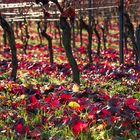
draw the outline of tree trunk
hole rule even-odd
[[[138,60],[140,59],[138,47],[137,47],[139,40],[136,44],[135,37],[133,37],[132,36],[131,41],[133,45],[134,52],[136,56],[135,60],[135,64],[138,64]]]
[[[75,20],[72,24],[72,29],[73,37],[72,41],[73,39],[73,48],[75,48]]]
[[[60,26],[58,21],[55,21],[55,26],[58,31],[59,37],[59,44],[61,48],[62,46],[62,40],[61,35]]]
[[[41,27],[41,26],[39,22],[39,27],[41,30],[41,35],[47,39],[48,43],[48,47],[50,60],[50,64],[53,64],[54,63],[53,56],[52,42],[52,40],[51,36],[46,33],[47,25],[46,26],[46,21],[44,21],[44,27]]]
[[[91,64],[92,60],[92,33],[93,35],[92,26],[92,12],[90,9],[88,12],[89,24],[88,37],[88,53],[89,61]],[[88,7],[91,8],[92,8],[92,0],[89,0],[88,3]]]
[[[50,31],[51,32],[52,32],[51,21],[50,20],[49,25],[50,29],[49,27]]]
[[[60,24],[62,31],[62,41],[66,52],[66,56],[67,56],[69,62],[72,69],[73,81],[79,85],[80,83],[80,75],[77,63],[73,55],[71,45],[71,29],[68,22],[67,22],[66,18],[60,17]]]
[[[124,35],[125,47],[126,53],[128,53],[127,40],[127,35],[125,33]]]
[[[57,30],[56,25],[54,29],[55,30],[53,30],[55,38],[56,41],[57,38]],[[55,24],[55,23],[54,22],[54,24]]]
[[[13,30],[4,18],[0,16],[0,23],[4,31],[5,30],[7,32],[8,40],[11,51],[12,57],[12,68],[11,77],[10,77],[14,82],[16,80],[17,72],[18,65],[17,56],[16,46],[14,33]]]
[[[82,25],[81,21],[82,23],[82,18],[80,18],[80,46],[83,46],[83,42],[82,31],[83,27],[82,29]]]
[[[40,22],[41,21],[37,22],[37,29],[40,41],[40,45],[42,46],[42,40],[41,33],[40,24],[39,26]]]
[[[66,56],[67,56],[69,62],[72,69],[73,81],[79,85],[80,85],[80,74],[77,63],[73,55],[71,45],[71,30],[70,26],[65,17],[60,17],[60,26],[62,30],[62,41],[66,52]],[[63,9],[60,5],[58,1],[56,0],[57,1],[53,1],[56,5],[60,12],[63,13]]]
[[[92,30],[91,28],[88,32],[88,49],[87,49],[89,61],[91,64],[92,60],[92,33],[93,35]]]
[[[3,41],[5,49],[6,48],[7,42],[7,37],[5,29],[3,35]]]
[[[127,28],[125,26],[124,32],[125,30],[124,35],[124,40],[126,53],[128,53],[128,45],[127,47],[128,39]]]
[[[79,24],[78,20],[74,20],[76,21],[76,28],[77,30],[76,35],[78,36],[80,31],[79,30]]]
[[[137,50],[137,57],[140,63],[140,24],[137,28],[136,32],[136,36]]]
[[[120,46],[119,50],[120,48],[120,64],[124,64],[124,53],[123,49],[124,45],[123,41],[124,37],[124,28],[123,23],[124,25],[123,21],[124,23],[123,19],[124,11],[124,0],[120,0],[119,14],[119,22],[120,36],[120,43],[119,48]]]
[[[62,46],[62,40],[60,27],[58,27],[58,31],[60,39],[59,37],[59,44],[61,48]]]
[[[106,44],[108,42],[107,37],[109,34],[109,26],[111,23],[110,24],[111,19],[110,21],[110,16],[108,15],[104,20],[104,25],[105,39]],[[105,45],[106,48],[105,49],[108,47]]]
[[[50,63],[53,64],[53,53],[52,44],[52,40],[51,36],[47,34],[45,30],[44,29],[41,33],[43,37],[45,37],[48,41],[48,46],[50,59]]]
[[[109,34],[109,30],[110,18],[108,15],[104,20],[104,26],[106,34]]]
[[[25,55],[27,53],[27,49],[29,37],[28,26],[26,19],[24,22],[25,26],[25,37],[23,45],[23,51]]]
[[[135,59],[135,63],[138,64],[139,57],[140,53],[139,55],[139,50],[138,45],[136,41],[136,38],[138,39],[137,37],[138,37],[136,33],[136,37],[135,39],[134,25],[133,27],[133,25],[128,14],[126,12],[125,15],[124,14],[126,21],[125,22],[125,26],[126,30],[125,34],[129,36],[131,40],[133,47],[133,51],[136,57]]]
[[[96,28],[96,26],[95,24],[94,31],[95,33],[98,41],[97,54],[99,57],[100,55],[101,43],[101,39],[99,33]]]
[[[93,35],[92,27],[88,25],[84,22],[82,18],[80,20],[81,28],[85,29],[88,33],[88,47],[87,49],[89,61],[90,64],[92,61],[92,33]]]
[[[16,26],[16,32],[15,30],[16,34],[16,38],[19,38],[18,31],[19,33],[18,29],[18,25],[19,27],[18,22],[15,22]]]
[[[103,40],[104,50],[106,49],[106,41],[105,28],[103,27],[101,27],[102,32],[102,36]]]

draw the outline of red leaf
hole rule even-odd
[[[60,104],[59,100],[56,99],[54,100],[50,103],[52,107],[58,107]]]
[[[36,97],[35,96],[31,96],[31,103],[36,103],[37,101]]]
[[[69,94],[63,94],[59,97],[62,99],[66,99],[67,100],[71,98],[73,96]]]
[[[131,105],[137,102],[138,101],[132,98],[128,98],[126,101],[127,106],[128,105]]]
[[[102,111],[105,115],[109,115],[110,113],[108,110],[104,109]]]
[[[69,123],[67,122],[71,119],[69,117],[65,116],[63,118],[62,116],[63,123],[66,123],[64,124]]]
[[[111,121],[114,122],[115,122],[117,118],[115,117],[117,116],[111,116]]]
[[[136,111],[136,116],[139,117],[140,117],[140,111],[138,111],[137,113]]]
[[[15,131],[18,133],[22,134],[23,132],[23,124],[21,123],[17,123],[15,126]]]
[[[50,102],[52,97],[53,96],[49,96],[45,98],[45,102]]]
[[[77,120],[73,121],[73,122],[71,126],[73,133],[76,135],[80,134],[82,131],[87,130],[88,126],[88,124],[87,123],[80,120]]]
[[[40,95],[41,93],[40,89],[37,89],[36,92],[37,95]]]
[[[27,134],[30,130],[29,126],[27,125],[26,126],[25,124],[24,129]]]

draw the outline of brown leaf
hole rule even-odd
[[[30,134],[31,138],[35,138],[40,137],[41,133],[39,129],[37,128],[36,128],[32,130]]]
[[[75,84],[74,84],[72,88],[73,92],[79,92],[80,90],[80,89],[79,85]]]

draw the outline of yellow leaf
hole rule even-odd
[[[0,99],[4,99],[6,97],[1,95],[0,94]]]
[[[80,87],[79,86],[78,84],[74,84],[72,89],[74,93],[75,92],[79,92]]]
[[[101,131],[99,135],[102,139],[104,139],[105,131]]]
[[[23,94],[16,99],[18,100],[22,100],[26,98],[26,96],[27,95]]]
[[[36,79],[32,79],[31,82],[31,84],[36,85],[37,84],[37,80]]]
[[[80,105],[76,102],[72,101],[67,105],[70,107],[75,109],[76,108],[80,107]]]
[[[12,84],[10,83],[8,83],[8,89],[11,90],[12,88]]]
[[[10,103],[13,101],[9,100],[6,102],[10,104]]]
[[[26,83],[24,83],[20,85],[23,85],[21,86],[28,87],[28,84]]]
[[[103,126],[105,125],[101,124],[97,126],[96,129],[99,130],[103,129],[105,127]]]

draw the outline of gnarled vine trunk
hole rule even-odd
[[[48,47],[50,60],[50,64],[53,64],[54,63],[53,56],[52,42],[52,37],[46,33],[47,25],[46,27],[46,23],[44,20],[45,24],[44,22],[44,27],[41,27],[40,23],[38,23],[38,25],[41,30],[41,35],[47,39],[48,43]]]
[[[73,44],[73,48],[75,48],[75,20],[72,24],[72,31],[73,35],[72,36]]]
[[[106,49],[106,36],[105,31],[105,27],[101,27],[102,32],[102,36],[103,40],[104,50]]]
[[[136,38],[137,50],[137,54],[138,60],[136,60],[140,62],[140,25],[139,25],[136,30]]]
[[[40,25],[40,21],[38,21],[37,24],[37,29],[40,41],[40,45],[42,46],[42,41],[41,32]]]
[[[120,0],[119,14],[119,23],[120,37],[119,45],[120,57],[120,64],[124,64],[124,50],[123,52],[124,45],[123,41],[124,37],[124,21],[123,17],[124,13],[124,0]]]
[[[130,39],[132,43],[134,51],[136,56],[135,61],[136,64],[138,64],[138,60],[140,59],[140,54],[138,46],[138,41],[137,42],[136,41],[136,37],[137,37],[138,37],[138,31],[137,33],[136,31],[136,36],[135,38],[135,36],[134,27],[132,23],[128,14],[126,13],[124,14],[126,22],[125,20],[125,26],[126,30],[125,34],[128,35],[128,36]],[[140,39],[137,38],[137,40],[138,40]]]
[[[77,63],[73,55],[71,45],[71,29],[68,22],[67,22],[66,18],[62,17],[60,17],[60,26],[62,30],[62,41],[66,52],[66,56],[67,56],[69,62],[72,69],[73,81],[79,85],[80,83],[80,75]]]
[[[3,29],[7,34],[9,45],[11,50],[12,58],[12,68],[11,77],[10,77],[14,82],[16,80],[17,72],[18,65],[17,56],[16,46],[14,33],[13,30],[8,23],[4,18],[0,16],[0,22],[1,26]]]
[[[87,50],[89,61],[90,64],[92,61],[92,48],[91,50],[92,46],[92,33],[93,35],[92,27],[86,24],[82,18],[80,18],[80,25],[82,29],[85,29],[88,33],[88,45]]]
[[[99,57],[100,55],[101,44],[101,40],[100,35],[96,27],[96,24],[95,24],[93,29],[96,35],[98,41],[97,54]]]
[[[80,46],[83,46],[83,42],[82,31],[83,27],[82,29],[82,16],[80,19]]]
[[[7,35],[5,29],[3,35],[3,41],[5,49],[6,48],[7,42]]]
[[[80,85],[80,74],[77,63],[73,55],[71,45],[71,29],[69,23],[67,21],[67,17],[64,17],[60,16],[60,27],[62,30],[62,41],[66,52],[66,56],[67,56],[69,62],[72,69],[73,81],[79,85]],[[61,14],[63,13],[63,9],[60,5],[58,1],[59,0],[51,0],[54,4],[55,2],[55,4],[61,13]]]
[[[91,64],[92,60],[92,36],[93,32],[91,26],[88,32],[88,49],[87,49],[89,61]]]
[[[62,46],[62,41],[61,43],[62,40],[61,35],[60,26],[58,21],[55,21],[55,26],[58,31],[59,37],[59,44],[61,48]]]
[[[53,64],[53,53],[52,44],[52,40],[51,36],[47,34],[45,30],[44,30],[41,32],[42,36],[46,38],[48,42],[48,47],[50,59],[50,63]]]
[[[92,33],[93,35],[92,26],[92,10],[89,10],[88,13],[89,24],[87,25],[89,26],[88,30],[89,28],[88,33],[88,48],[87,48],[89,60],[90,64],[92,61]],[[88,0],[88,7],[91,8],[92,8],[92,0]]]
[[[26,55],[27,51],[28,41],[30,37],[29,35],[27,21],[26,20],[24,21],[25,27],[25,36],[23,50]]]

